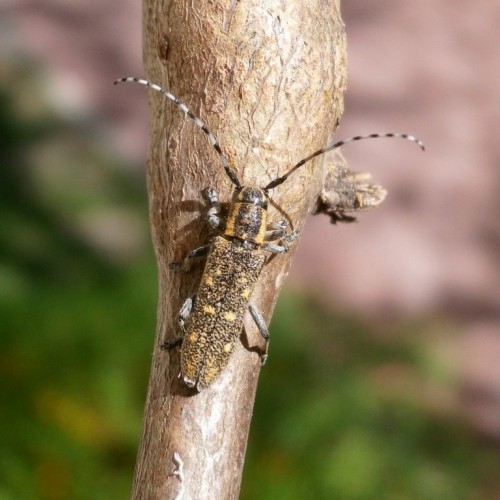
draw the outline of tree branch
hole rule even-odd
[[[147,78],[167,88],[189,105],[217,137],[230,164],[244,184],[262,186],[285,172],[305,156],[325,145],[343,111],[343,95],[346,80],[344,31],[337,0],[286,1],[222,0],[191,2],[184,0],[144,0],[145,63]],[[259,355],[252,351],[262,346],[262,341],[250,317],[245,320],[246,336],[238,343],[228,366],[212,386],[198,394],[189,391],[179,378],[179,352],[159,350],[163,341],[178,336],[177,314],[184,300],[195,293],[202,266],[195,267],[190,274],[174,274],[168,268],[169,262],[181,260],[190,250],[207,242],[209,236],[203,216],[202,189],[210,186],[220,192],[222,202],[231,200],[232,185],[204,134],[170,102],[157,93],[150,92],[151,120],[151,141],[148,168],[148,184],[153,241],[159,268],[158,322],[142,437],[138,456],[132,498],[137,499],[175,498],[182,491],[185,499],[229,499],[238,497],[245,451],[260,365]],[[288,219],[294,229],[301,229],[307,214],[316,207],[325,175],[321,158],[307,164],[271,193],[271,220]],[[288,254],[270,259],[251,301],[260,308],[268,323],[294,250]]]

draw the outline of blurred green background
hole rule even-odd
[[[30,63],[3,68],[0,83],[0,253],[1,374],[0,447],[0,500],[47,499],[117,499],[129,496],[146,392],[155,327],[157,287],[156,268],[148,234],[146,189],[143,176],[101,147],[88,123],[63,119],[39,95],[36,72]],[[242,488],[242,499],[450,499],[497,498],[500,487],[500,456],[494,442],[480,438],[461,415],[453,372],[431,348],[448,329],[440,318],[409,318],[391,327],[371,326],[348,314],[327,310],[297,290],[286,289],[280,299],[272,324],[271,356],[261,375]],[[105,221],[103,232],[111,239],[104,245],[89,229]],[[134,233],[131,241],[121,239],[126,232]],[[129,245],[133,249],[120,254],[120,248]]]

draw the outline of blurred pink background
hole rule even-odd
[[[396,131],[414,133],[428,146],[425,154],[406,141],[382,140],[347,146],[343,152],[354,171],[369,171],[390,193],[380,209],[360,215],[358,224],[331,226],[326,216],[311,217],[306,225],[287,285],[316,294],[323,303],[387,322],[401,316],[443,317],[448,334],[436,348],[446,354],[463,385],[463,407],[481,431],[500,439],[500,282],[499,169],[500,151],[498,135],[500,86],[500,70],[497,46],[500,3],[483,0],[426,0],[416,2],[361,0],[342,4],[348,39],[349,81],[345,113],[336,139],[364,133]],[[122,93],[113,92],[112,80],[125,75],[143,75],[141,56],[141,2],[135,1],[83,2],[5,0],[0,8],[3,19],[0,40],[0,57],[7,59],[28,56],[37,60],[42,70],[46,97],[64,116],[85,117],[96,128],[96,139],[131,162],[144,165],[148,140],[147,101],[143,93],[131,91],[125,101]]]

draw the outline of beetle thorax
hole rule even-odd
[[[245,242],[249,242],[261,245],[264,241],[267,223],[267,210],[268,202],[266,192],[260,188],[250,187],[243,187],[236,191],[233,201],[230,207],[225,232],[225,236],[238,239]]]

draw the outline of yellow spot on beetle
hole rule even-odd
[[[236,315],[234,312],[230,311],[229,311],[224,314],[224,317],[227,321],[232,322],[236,320]]]
[[[266,217],[264,217],[259,228],[259,231],[255,238],[255,242],[261,245],[264,241],[266,230],[267,222],[265,218]]]
[[[215,309],[214,307],[209,305],[205,305],[203,308],[203,310],[206,314],[210,314],[211,315],[215,314]]]
[[[188,341],[191,342],[196,342],[196,341],[198,338],[198,334],[194,332],[192,333],[188,336]]]
[[[250,295],[250,289],[246,288],[248,289],[243,290],[243,292],[241,294],[242,297],[246,299],[248,299]]]
[[[216,367],[211,367],[205,370],[204,377],[207,383],[207,384],[212,382],[217,376],[218,375],[220,370]]]
[[[232,343],[228,343],[224,345],[224,348],[223,348],[226,353],[230,353],[232,349]]]
[[[240,204],[235,204],[234,208],[235,212],[230,214],[226,224],[226,229],[225,234],[230,235],[228,236],[233,236],[235,231],[235,220],[236,216],[235,214],[239,211],[236,206]]]
[[[210,286],[213,285],[213,280],[211,276],[207,276],[204,282],[205,282],[205,284]]]

